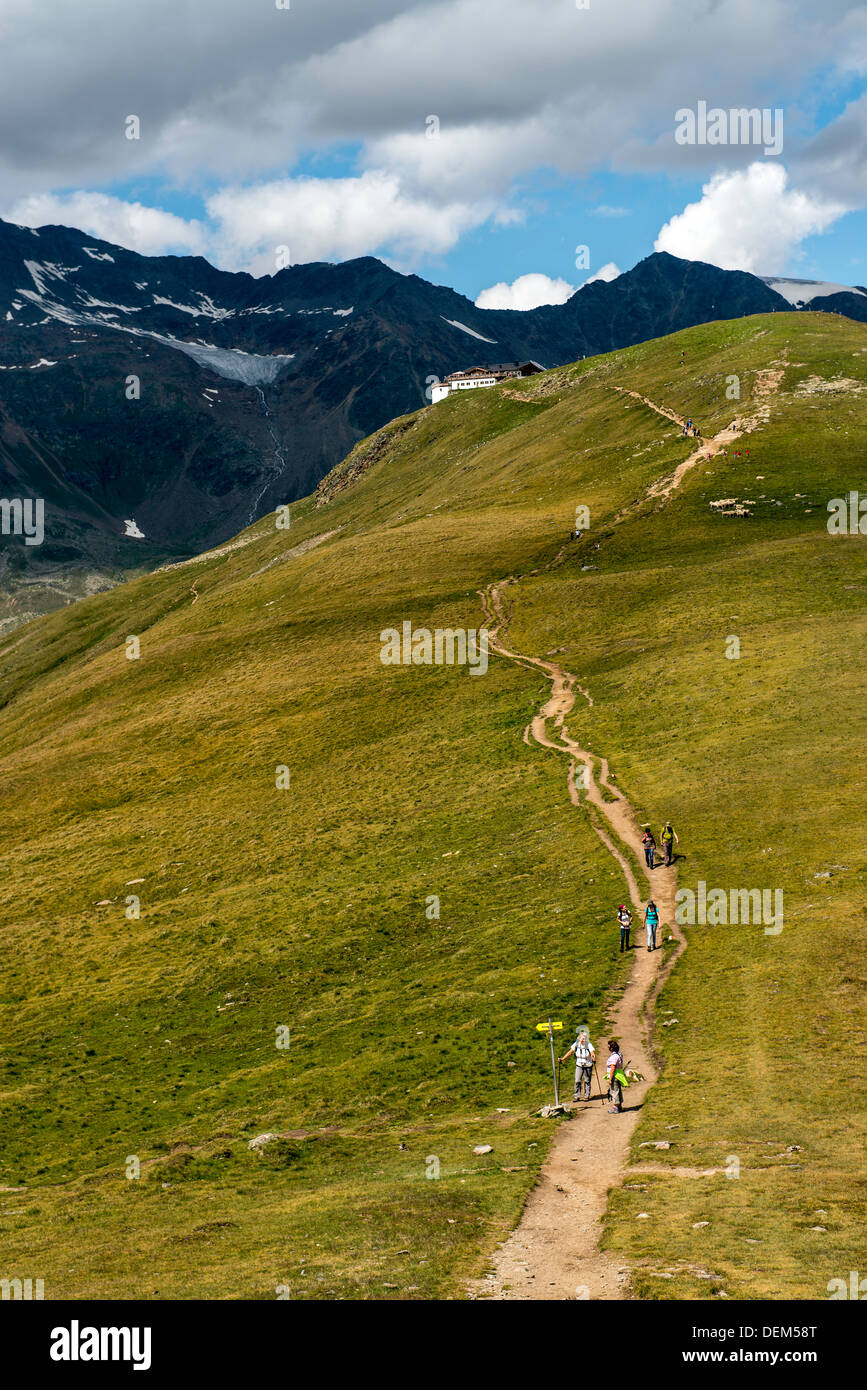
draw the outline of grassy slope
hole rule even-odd
[[[523,745],[519,734],[544,690],[536,675],[494,660],[484,678],[448,668],[383,668],[377,635],[384,626],[478,626],[478,587],[505,574],[541,569],[565,540],[577,502],[591,506],[592,532],[559,567],[515,589],[514,642],[535,654],[566,645],[563,663],[588,679],[597,704],[574,719],[650,819],[673,813],[687,853],[681,882],[785,888],[787,925],[777,938],[753,928],[689,929],[690,947],[660,1002],[680,1021],[663,1036],[667,1067],[635,1138],[677,1137],[670,1162],[742,1161],[739,1181],[650,1178],[613,1197],[607,1240],[641,1258],[640,1294],[823,1295],[826,1281],[854,1267],[856,1146],[847,1105],[857,931],[863,924],[863,810],[856,802],[857,658],[863,639],[863,539],[827,537],[825,501],[856,486],[866,398],[795,394],[809,374],[866,378],[864,326],[808,314],[710,325],[527,382],[514,397],[497,388],[424,410],[364,478],[323,508],[300,504],[286,533],[266,518],[242,536],[251,544],[216,559],[149,577],[36,622],[0,643],[0,747],[6,807],[2,1029],[11,1042],[2,1092],[6,1145],[0,1210],[7,1272],[45,1278],[48,1296],[271,1297],[282,1283],[297,1297],[443,1296],[455,1291],[517,1214],[550,1132],[529,1113],[546,1096],[543,1047],[532,1026],[550,1011],[600,1030],[622,971],[609,922],[622,885],[587,822],[567,806],[562,762]],[[754,373],[788,352],[790,362],[768,426],[745,441],[761,468],[714,460],[662,511],[640,504],[615,526],[612,518],[689,451],[672,425],[609,387],[624,384],[700,419],[706,433],[733,417],[724,378],[737,371],[747,398]],[[709,498],[768,494],[748,522],[713,517]],[[258,1160],[246,1142],[264,1129],[312,1131]],[[320,547],[256,572],[302,540],[335,530]],[[742,660],[724,660],[725,636],[741,634]],[[140,894],[141,920],[125,919],[124,898]],[[127,635],[141,637],[141,660],[125,660]],[[426,920],[427,895],[440,895],[441,921]],[[275,789],[277,765],[291,767],[291,789]],[[130,1154],[142,1159],[142,1180],[125,1179]],[[279,1024],[292,1029],[288,1052],[274,1046]]]

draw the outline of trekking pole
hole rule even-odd
[[[557,1084],[556,1091],[558,1099],[557,1103],[559,1104],[559,1096],[561,1073],[561,1063],[558,1056],[557,1065]]]
[[[598,1072],[598,1068],[594,1058],[594,1069],[600,1094],[600,1098],[604,1101],[604,1097],[602,1091],[601,1083]]]

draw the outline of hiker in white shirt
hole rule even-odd
[[[621,904],[618,909],[617,917],[620,930],[620,953],[630,950],[630,934],[632,914],[625,904]]]
[[[586,1032],[582,1030],[578,1035],[575,1041],[565,1055],[559,1059],[561,1063],[566,1061],[568,1057],[574,1054],[576,1061],[574,1101],[579,1102],[583,1099],[589,1101],[591,1097],[592,1069],[595,1062],[595,1050],[589,1040]],[[586,1089],[586,1095],[581,1094]]]
[[[608,1043],[609,1053],[606,1065],[609,1084],[609,1092],[612,1103],[608,1113],[620,1113],[622,1109],[623,1097],[622,1084],[616,1077],[616,1072],[623,1067],[623,1061],[618,1042],[612,1038]]]

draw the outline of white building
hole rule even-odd
[[[493,386],[506,379],[529,376],[546,370],[542,365],[534,361],[515,362],[486,367],[476,366],[449,375],[441,381],[431,385],[431,402],[435,403],[443,399],[452,392],[483,387]]]

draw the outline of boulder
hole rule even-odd
[[[267,1132],[257,1136],[250,1141],[248,1146],[249,1150],[260,1151],[269,1143],[278,1140],[280,1136],[273,1132]]]

